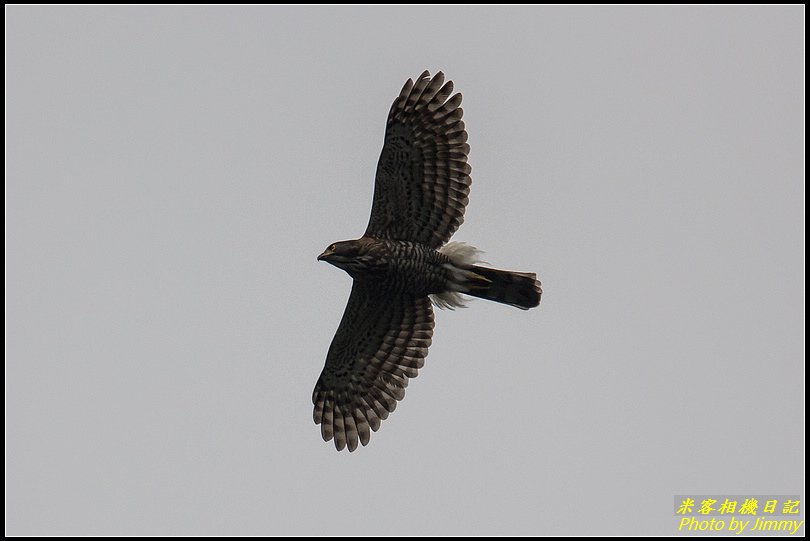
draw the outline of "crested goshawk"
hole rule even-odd
[[[414,82],[409,79],[392,105],[387,121],[384,145],[378,162],[372,210],[367,229],[360,239],[333,243],[318,258],[346,271],[353,279],[352,292],[313,393],[314,417],[326,442],[333,438],[337,449],[356,450],[358,443],[365,444],[404,396],[409,379],[417,376],[431,344],[434,323],[431,302],[448,309],[463,305],[461,293],[526,309],[539,305],[542,290],[535,274],[498,270],[477,265],[477,249],[462,243],[446,243],[462,223],[471,183],[466,129],[462,120],[461,93],[453,94],[453,82],[445,82],[441,71],[431,78],[427,70]]]

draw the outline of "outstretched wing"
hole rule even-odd
[[[460,105],[463,97],[458,93],[449,98],[453,90],[452,81],[444,83],[444,75],[439,71],[432,79],[426,70],[414,83],[409,79],[392,105],[388,118],[384,144],[377,168],[373,206],[365,236],[414,241],[437,249],[445,243],[462,223],[471,183],[471,168],[467,163],[469,148]]]
[[[348,446],[350,452],[355,450],[359,442],[366,446],[370,438],[370,431],[376,431],[404,396],[409,379],[417,376],[431,343],[433,328],[433,315],[429,298],[390,293],[355,281],[341,322],[328,352],[326,363],[313,392],[314,422],[321,425],[321,433],[325,442],[334,439],[338,451]]]

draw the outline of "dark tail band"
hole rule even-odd
[[[471,282],[468,290],[463,292],[469,295],[513,306],[526,310],[538,306],[540,302],[542,291],[540,282],[536,278],[536,274],[500,270],[473,265],[469,268],[477,275]]]

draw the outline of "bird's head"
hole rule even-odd
[[[356,241],[341,241],[332,244],[316,258],[320,261],[326,261],[334,265],[339,266],[338,263],[350,260],[359,255]]]
[[[316,258],[320,261],[325,261],[335,266],[344,270],[354,277],[359,274],[369,273],[371,271],[372,263],[368,248],[361,240],[351,240],[347,241],[342,241],[331,244],[326,250]]]

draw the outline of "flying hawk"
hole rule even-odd
[[[409,379],[417,376],[431,345],[434,323],[431,302],[445,309],[464,305],[461,293],[526,309],[539,305],[542,290],[535,274],[498,270],[478,265],[478,250],[463,243],[447,242],[462,223],[471,183],[467,140],[460,93],[453,94],[453,83],[440,72],[433,77],[425,70],[415,82],[408,80],[395,100],[388,116],[384,144],[377,168],[373,204],[369,224],[361,239],[333,243],[318,258],[346,271],[353,279],[352,292],[313,393],[314,419],[325,441],[334,440],[336,449],[354,451],[360,442],[364,446],[404,396]]]

